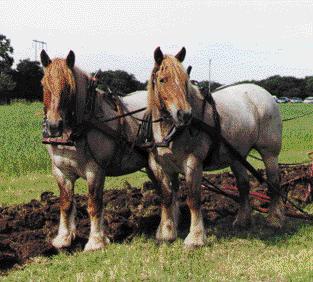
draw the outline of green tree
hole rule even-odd
[[[12,71],[11,67],[12,67],[14,61],[12,56],[13,52],[13,48],[11,46],[10,40],[5,37],[7,36],[0,34],[0,102],[3,103],[7,103],[9,102],[12,95],[12,92],[16,85],[13,79],[12,75]]]
[[[13,81],[12,76],[3,72],[0,72],[0,104],[9,104],[12,97],[13,92],[12,92],[16,85],[17,84]]]
[[[260,86],[264,88],[273,95],[275,95],[278,97],[304,97],[305,95],[305,84],[304,79],[297,78],[289,76],[281,77],[283,76],[275,75],[263,80],[257,81],[252,81],[250,82],[255,83]]]
[[[208,90],[209,88],[209,81],[205,80],[204,81],[200,81],[198,84],[199,88],[202,89]],[[211,92],[215,90],[217,88],[221,86],[221,84],[213,81],[211,81],[210,88]]]
[[[11,43],[9,39],[7,39],[5,35],[0,34],[0,72],[8,72],[10,71],[14,61],[12,56],[13,54],[13,47],[11,47]]]
[[[13,81],[11,76],[3,72],[0,72],[0,93],[5,92],[11,91],[15,88],[16,84],[14,81]]]
[[[143,90],[146,88],[146,84],[142,83],[136,79],[134,75],[121,70],[111,71],[113,70],[106,71],[102,71],[100,70],[97,74],[98,79],[99,83],[99,88],[103,90],[107,90],[109,87],[112,92],[117,94],[123,96],[129,93],[139,90]]]
[[[305,84],[304,93],[305,97],[309,96],[313,96],[313,77],[311,76],[309,77],[305,77]]]
[[[29,59],[23,59],[17,64],[16,71],[14,75],[15,79],[17,82],[16,97],[24,99],[31,101],[38,100],[42,100],[42,93],[41,80],[43,76],[43,69],[38,61],[32,61]]]

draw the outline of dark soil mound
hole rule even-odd
[[[26,204],[0,208],[0,270],[8,269],[17,264],[24,263],[28,258],[40,255],[48,256],[57,253],[50,243],[51,239],[56,235],[59,218],[59,199],[50,192],[46,192],[41,195],[40,201],[34,200]],[[131,239],[137,234],[143,234],[154,235],[160,219],[160,198],[154,190],[150,182],[146,182],[142,189],[131,187],[119,190],[105,190],[104,195],[105,212],[104,214],[105,230],[111,241],[118,242]],[[207,183],[203,182],[201,194],[202,200],[202,208],[206,225],[216,225],[220,219],[236,214],[238,207],[238,194],[234,188],[235,180],[232,174],[227,173],[205,176],[211,183],[223,187],[222,191],[211,189]],[[289,196],[301,204],[308,203],[311,199],[311,191],[312,179],[310,175],[309,166],[300,166],[281,170],[282,183],[285,189],[289,190]],[[81,250],[87,241],[89,230],[89,220],[86,207],[87,200],[85,196],[76,195],[77,209],[77,237],[69,251]],[[260,211],[265,211],[268,204],[267,197],[258,193],[266,193],[266,188],[259,185],[256,181],[251,180],[252,191],[251,204]],[[185,204],[186,194],[185,182],[181,179],[181,188],[178,194],[181,212],[181,220],[180,229],[184,230],[189,224],[189,211]],[[288,214],[294,213],[288,206]]]

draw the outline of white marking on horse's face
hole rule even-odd
[[[178,123],[178,118],[177,114],[178,110],[175,104],[171,104],[169,108],[169,111],[175,122],[176,123]]]
[[[48,108],[47,109],[47,120],[50,122],[57,122],[62,119],[61,116],[62,115],[61,110],[60,103],[61,105],[61,99],[60,95],[52,95],[51,102]]]

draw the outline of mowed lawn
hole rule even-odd
[[[12,281],[92,281],[121,280],[134,281],[141,280],[164,281],[257,281],[311,281],[313,277],[313,226],[291,219],[282,231],[276,232],[265,227],[263,216],[255,214],[255,227],[242,231],[234,231],[229,223],[208,230],[208,244],[203,248],[193,251],[184,250],[182,237],[172,244],[158,246],[153,238],[137,237],[131,242],[121,244],[113,243],[104,250],[90,253],[79,252],[72,254],[63,252],[51,258],[38,257],[33,259],[32,263],[12,271],[0,279]],[[50,173],[50,162],[46,151],[41,141],[42,103],[27,104],[23,103],[16,103],[9,106],[0,106],[0,206],[27,202],[33,198],[39,198],[41,192],[49,190],[58,193],[55,182]],[[308,159],[306,154],[313,149],[313,115],[284,123],[282,152],[280,158],[280,162],[300,162]],[[135,186],[139,186],[148,179],[142,172],[106,180],[106,189],[122,187],[126,181]],[[280,105],[283,118],[289,118],[313,111],[313,105],[293,104]],[[76,193],[85,193],[86,189],[83,181],[78,181]],[[259,162],[252,160],[253,165],[262,166]]]

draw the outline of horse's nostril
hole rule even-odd
[[[58,122],[58,126],[59,130],[63,131],[63,120],[61,120]]]
[[[63,129],[63,121],[61,120],[59,120],[55,122],[47,122],[49,132],[52,137],[57,137],[62,135]]]
[[[181,110],[178,110],[177,112],[177,116],[179,120],[183,119],[183,113],[185,113]]]
[[[185,122],[187,122],[191,119],[192,115],[190,112],[185,112],[184,117]]]
[[[189,122],[192,116],[191,112],[186,112],[182,110],[178,110],[177,115],[177,117],[180,122],[185,124],[185,123]]]

